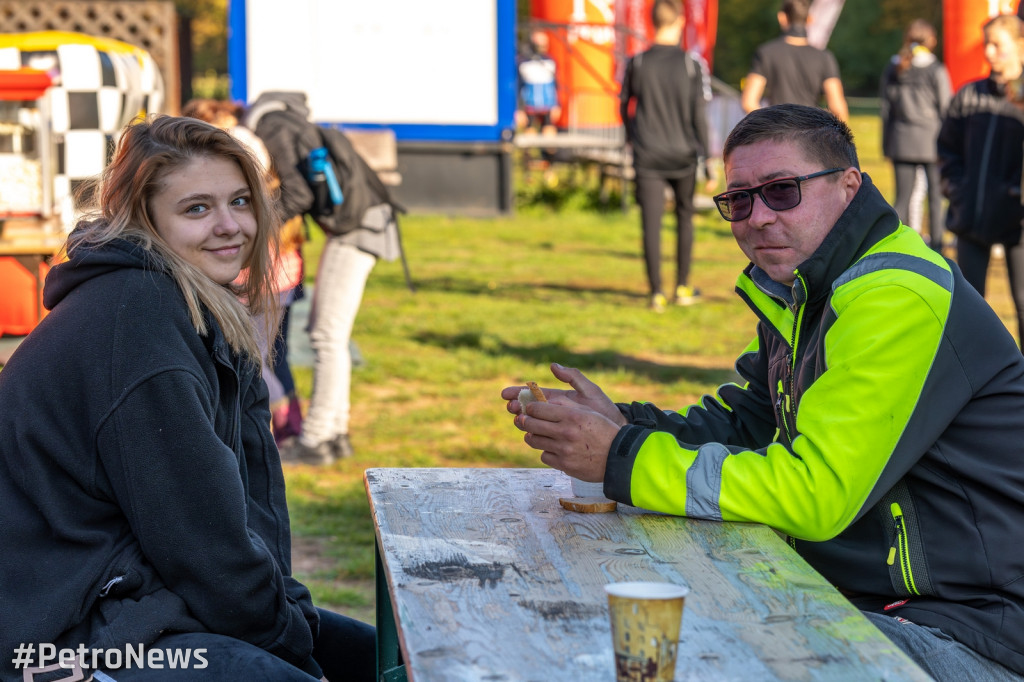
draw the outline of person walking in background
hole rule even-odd
[[[1011,294],[1016,309],[1019,344],[1024,339],[1024,247],[1021,243],[1021,221],[1024,216],[1021,205],[1021,182],[1024,157],[1024,113],[1010,97],[1023,74],[1024,45],[1023,22],[1017,16],[1006,14],[991,19],[984,26],[984,56],[990,67],[989,77],[965,84],[952,98],[938,136],[937,146],[943,194],[949,199],[946,228],[957,236],[957,262],[968,282],[984,296],[991,252],[994,245],[1003,245]]]
[[[823,97],[827,108],[842,121],[848,121],[849,115],[838,65],[831,51],[819,49],[809,44],[806,27],[809,20],[810,0],[785,0],[777,17],[782,32],[781,36],[758,47],[753,57],[751,69],[746,78],[741,98],[742,108],[748,113],[763,106],[762,99],[768,104],[792,103],[818,107]]]
[[[893,163],[896,192],[894,206],[902,222],[910,225],[911,205],[918,168],[924,168],[927,186],[930,245],[941,253],[943,232],[942,199],[936,142],[951,95],[951,86],[947,70],[934,54],[937,42],[934,26],[922,19],[915,19],[907,28],[902,48],[885,69],[880,86],[880,107],[883,154]]]
[[[291,305],[302,297],[301,283],[304,271],[301,248],[304,224],[300,215],[283,225],[279,231],[279,249],[273,266],[274,276],[274,288],[279,300],[276,322],[268,327],[262,320],[257,320],[257,331],[267,328],[274,329],[273,338],[260,338],[263,353],[262,375],[268,386],[274,437],[279,446],[300,434],[302,419],[301,410],[288,357],[287,334]],[[268,187],[275,192],[280,185],[267,148],[253,131],[239,123],[244,109],[236,103],[210,99],[190,100],[182,109],[182,115],[205,121],[225,130],[245,145],[266,170]],[[244,279],[245,271],[239,276]]]
[[[656,0],[651,11],[656,36],[651,48],[632,57],[626,65],[620,96],[620,114],[625,127],[626,141],[632,145],[637,200],[641,213],[643,248],[652,310],[663,311],[667,301],[662,288],[661,269],[661,233],[665,202],[665,186],[670,187],[674,196],[676,224],[676,262],[677,274],[674,301],[681,306],[697,302],[699,292],[689,284],[693,242],[694,193],[699,164],[704,163],[709,182],[714,181],[706,158],[709,150],[702,69],[700,63],[679,48],[684,19],[680,0]]]

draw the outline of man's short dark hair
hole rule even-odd
[[[808,0],[785,0],[782,5],[781,11],[785,14],[790,27],[799,26],[805,26],[809,15],[810,3]]]
[[[723,148],[723,159],[727,159],[736,148],[765,141],[791,142],[801,149],[808,159],[820,162],[823,168],[851,167],[860,168],[852,133],[847,125],[825,109],[793,104],[780,104],[753,111],[743,118],[728,135]]]
[[[655,0],[652,9],[652,21],[653,27],[657,30],[670,25],[677,20],[683,11],[682,0]]]

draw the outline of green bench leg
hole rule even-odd
[[[378,548],[375,542],[376,623],[376,641],[377,673],[379,682],[406,682],[407,678],[404,664],[401,660],[400,645],[389,591]]]

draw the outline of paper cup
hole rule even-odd
[[[688,587],[668,583],[652,582],[624,582],[605,585],[608,598],[617,682],[634,682],[638,680],[652,680],[670,682],[674,679],[677,649],[685,599],[689,592]]]
[[[574,477],[570,477],[571,488],[572,492],[575,497],[605,497],[604,493],[603,482],[587,482]]]

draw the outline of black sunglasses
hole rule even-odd
[[[843,168],[834,168],[802,176],[776,179],[755,187],[728,191],[712,197],[722,217],[729,222],[745,220],[751,215],[755,196],[759,195],[766,206],[773,211],[782,211],[794,208],[800,204],[802,198],[801,191],[801,183],[806,180],[846,170]]]

